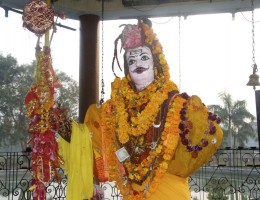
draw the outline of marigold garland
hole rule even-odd
[[[111,108],[115,108],[117,106],[111,100],[103,105],[104,106],[102,110],[103,126],[105,129],[106,134],[105,135],[107,143],[106,148],[107,157],[109,157],[108,163],[110,179],[112,180],[116,180],[120,191],[124,196],[124,198],[131,199],[146,199],[155,190],[159,183],[160,178],[166,173],[168,167],[168,163],[172,158],[180,138],[179,133],[180,132],[179,127],[180,115],[179,113],[182,108],[183,103],[187,100],[179,96],[176,96],[173,102],[170,106],[167,114],[164,131],[162,132],[159,143],[154,151],[150,151],[149,155],[139,164],[133,164],[128,160],[123,163],[125,167],[129,173],[120,173],[120,166],[115,155],[115,151],[117,150],[118,146],[116,142],[116,138],[114,133],[116,129],[116,117],[111,117],[111,112],[115,114],[115,110],[112,111]],[[148,177],[144,180],[140,186],[132,181],[138,181],[147,175],[148,173]]]
[[[134,93],[128,83],[127,79],[125,78],[120,82],[118,77],[113,84],[113,88],[116,90],[112,94],[112,99],[114,99],[113,103],[115,106],[118,124],[118,133],[119,141],[124,145],[129,139],[129,135],[137,136],[145,134],[152,123],[153,123],[162,103],[168,98],[168,93],[173,90],[177,90],[176,86],[173,82],[164,80],[164,77],[161,77],[152,84],[145,89],[141,92],[137,93]],[[148,103],[142,112],[138,112],[136,117],[130,117],[130,123],[128,123],[129,119],[128,113],[124,111],[130,107],[131,109],[131,104],[135,104],[137,108],[138,107],[144,103]],[[139,105],[136,103],[137,99],[143,103]],[[144,95],[138,93],[149,93],[149,95]],[[154,92],[146,92],[150,90],[150,89]],[[157,91],[153,89],[157,87]]]
[[[55,103],[54,96],[55,88],[61,87],[53,71],[50,53],[50,49],[46,46],[43,51],[39,51],[36,55],[37,61],[35,82],[32,85],[30,90],[27,94],[25,99],[26,111],[26,115],[30,120],[28,131],[32,136],[29,142],[32,146],[32,166],[33,178],[31,190],[33,190],[33,200],[44,200],[46,197],[46,187],[53,178],[60,179],[56,169],[60,167],[62,160],[58,153],[58,145],[55,136],[56,131],[59,129],[59,122],[60,124],[59,115],[60,111],[59,107],[54,107]]]

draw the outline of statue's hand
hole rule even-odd
[[[94,187],[94,189],[93,200],[103,200],[104,198],[104,191],[100,186],[95,184]]]

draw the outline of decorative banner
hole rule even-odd
[[[33,190],[33,200],[46,200],[46,188],[53,179],[59,180],[59,176],[56,170],[62,164],[62,160],[58,153],[58,144],[56,140],[56,134],[60,126],[60,116],[62,112],[59,105],[55,101],[55,90],[61,86],[53,70],[51,56],[49,47],[44,47],[44,50],[36,52],[36,57],[37,61],[36,68],[36,75],[35,80],[25,98],[26,115],[30,120],[28,131],[32,136],[29,142],[32,147],[32,164],[33,180],[31,190]]]
[[[27,28],[29,30],[37,35],[41,35],[43,34],[51,28],[54,24],[54,16],[55,14],[53,9],[47,4],[42,0],[31,0],[30,2],[25,5],[22,18],[24,23],[23,22],[23,26]]]

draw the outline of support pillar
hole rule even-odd
[[[79,17],[80,21],[80,44],[79,77],[79,122],[83,124],[86,111],[89,106],[94,103],[98,103],[99,95],[99,73],[98,52],[99,48],[98,37],[98,26],[100,18],[99,16],[87,14],[88,15],[83,15]]]
[[[258,147],[260,152],[260,90],[256,90],[255,93],[256,103],[256,107],[257,123],[258,139]]]

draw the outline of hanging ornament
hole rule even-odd
[[[33,200],[46,200],[46,189],[53,180],[59,181],[60,177],[55,169],[60,168],[63,161],[58,152],[58,144],[56,138],[58,131],[62,132],[65,138],[67,138],[66,131],[70,128],[67,122],[68,120],[64,111],[64,110],[58,102],[56,97],[58,94],[57,90],[61,87],[61,85],[54,72],[52,64],[49,35],[49,30],[54,26],[54,12],[50,5],[56,0],[47,0],[46,3],[42,0],[32,0],[25,5],[23,15],[24,27],[37,35],[38,39],[36,47],[36,61],[34,82],[27,94],[24,101],[26,108],[26,117],[30,119],[28,131],[31,135],[31,139],[27,142],[31,145],[32,149],[31,158],[32,156],[32,172],[33,178],[32,185],[30,188],[33,194]],[[40,39],[43,34],[45,35],[45,43],[43,49],[40,46]],[[52,37],[55,31],[54,27],[53,29]]]
[[[45,1],[41,0],[31,0],[30,2],[25,5],[22,18],[23,20],[23,26],[27,28],[29,30],[37,35],[41,35],[43,34],[50,29],[51,29],[54,24],[54,15],[55,15],[54,11]]]
[[[44,47],[43,51],[36,52],[36,75],[35,80],[25,98],[26,115],[30,120],[28,131],[32,136],[29,142],[32,148],[32,166],[33,178],[31,190],[33,191],[33,200],[46,200],[46,188],[53,179],[59,180],[59,176],[56,170],[61,166],[62,160],[58,153],[58,144],[56,140],[56,134],[61,124],[60,120],[61,118],[62,110],[55,100],[56,90],[61,86],[53,70],[49,47]]]
[[[249,83],[248,81],[247,86],[253,86],[254,91],[256,86],[260,86],[259,78],[260,77],[256,74],[258,70],[257,65],[255,61],[255,36],[254,27],[255,29],[254,22],[255,24],[254,17],[254,0],[251,0],[252,12],[252,57],[253,65],[252,63],[253,75],[252,73],[249,77]]]

